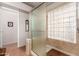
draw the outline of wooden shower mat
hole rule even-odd
[[[47,56],[68,56],[68,55],[61,52],[54,49],[51,49],[47,54]]]
[[[5,56],[6,52],[6,48],[0,48],[0,56]]]

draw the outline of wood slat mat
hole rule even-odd
[[[54,49],[51,49],[47,54],[47,56],[68,56],[68,55],[61,52]]]
[[[0,56],[5,56],[6,52],[6,48],[0,48]]]

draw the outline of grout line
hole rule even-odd
[[[32,56],[37,56],[39,55],[35,54],[31,49],[31,52]]]

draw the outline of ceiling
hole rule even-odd
[[[32,8],[36,8],[37,7],[44,2],[23,2],[23,3],[28,5],[32,7]]]

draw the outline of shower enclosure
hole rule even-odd
[[[58,46],[58,43],[59,43],[60,43],[58,48],[60,49],[61,48],[65,49],[63,47],[59,47],[62,46],[62,42],[64,44],[63,42],[66,42],[68,44],[67,42],[71,43],[69,44],[73,43],[73,45],[77,43],[76,40],[79,40],[77,39],[78,37],[78,32],[77,32],[79,28],[78,24],[79,22],[79,20],[77,19],[79,15],[76,13],[79,13],[78,8],[79,10],[79,3],[66,3],[62,2],[64,3],[58,2],[60,3],[52,3],[51,5],[51,2],[49,6],[46,4],[45,3],[36,9],[32,11],[31,16],[31,34],[32,38],[31,36],[32,42],[32,51],[38,55],[42,56],[46,56],[47,52],[48,49],[51,48]],[[51,43],[48,45],[52,47],[49,47],[45,46],[47,45],[46,42],[47,41],[53,41],[51,42],[47,42],[47,43]],[[55,44],[55,40],[58,40],[59,42],[56,43]]]
[[[43,5],[42,5],[33,11],[32,10],[31,17],[31,34],[32,38],[31,36],[32,42],[32,51],[36,54],[42,56],[46,55],[46,47],[45,49],[46,45],[46,8],[44,7],[46,7],[44,3]]]

